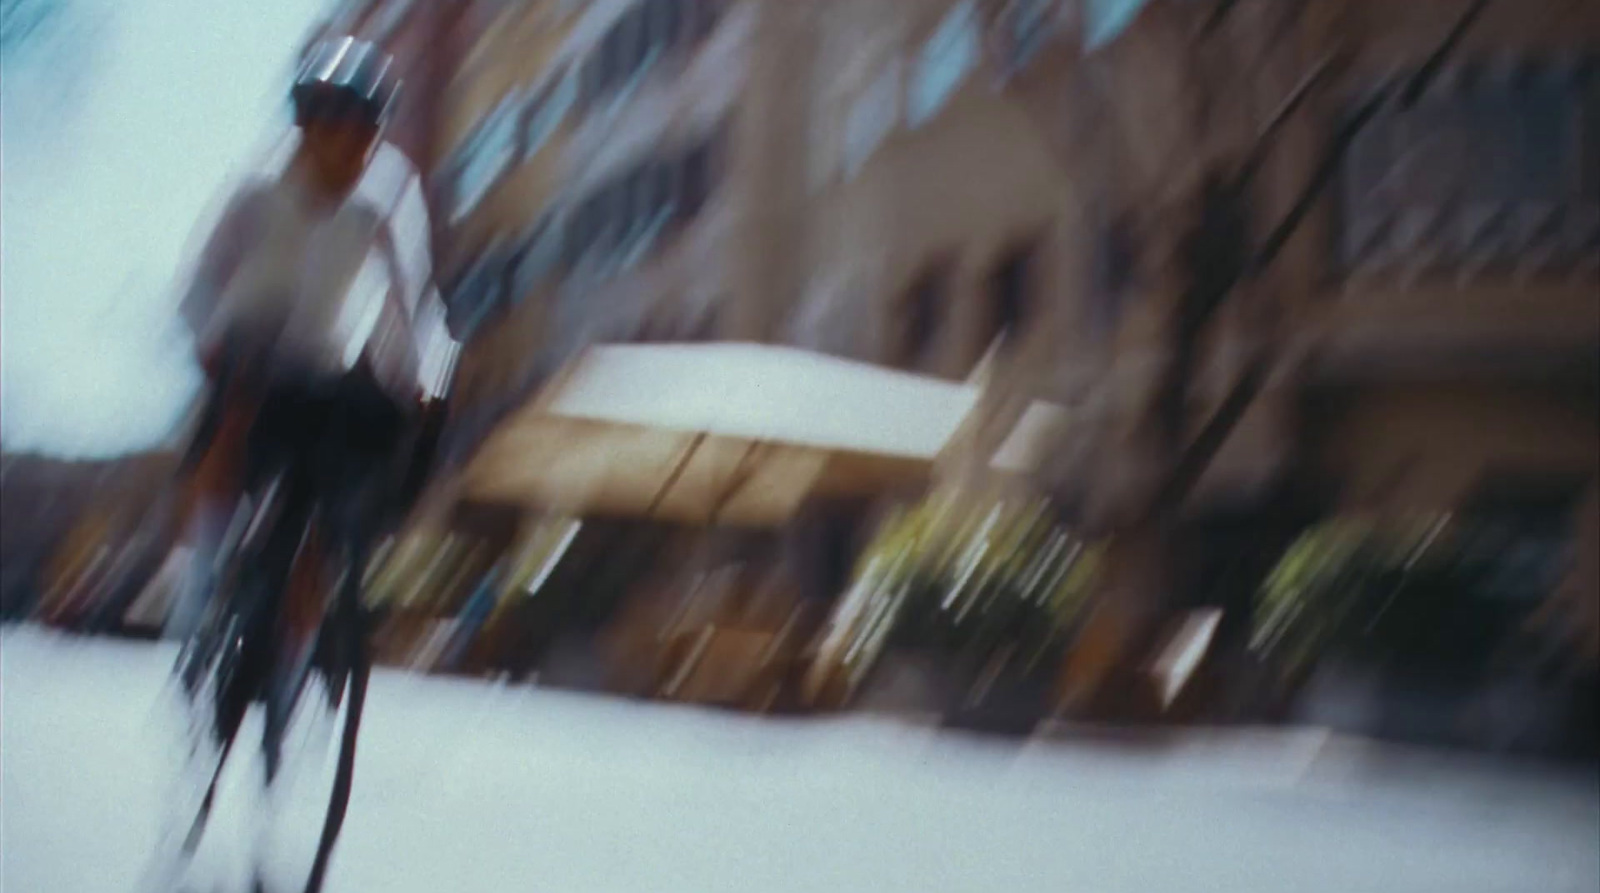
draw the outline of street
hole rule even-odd
[[[1600,880],[1600,803],[1594,775],[1368,747],[1307,732],[1197,736],[1178,746],[1132,748],[1069,739],[1012,747],[867,717],[784,722],[551,691],[379,672],[369,697],[354,798],[329,885],[331,891],[698,891],[1278,891],[1590,891]],[[155,844],[162,770],[172,759],[157,708],[173,652],[167,645],[71,639],[25,627],[7,629],[3,641],[3,888],[9,893],[123,893],[133,887]]]
[[[352,796],[326,893],[985,893],[1592,893],[1600,888],[1600,784],[1589,704],[1600,659],[1600,221],[1599,4],[1083,0],[1079,2],[655,0],[552,4],[3,0],[3,239],[0,477],[0,658],[0,893],[298,893],[324,816],[338,727],[326,711],[304,709],[286,734],[286,781],[261,792],[260,715],[248,716],[195,858],[172,860],[208,780],[171,678],[176,645],[51,631],[150,633],[177,580],[248,595],[286,575],[273,619],[311,629],[338,569],[383,620],[371,642],[384,663],[368,693]],[[1583,766],[1380,744],[1331,727],[1496,748],[1590,748]],[[1162,729],[1034,724],[1048,712],[1123,722],[1292,715],[1299,726]],[[774,719],[689,704],[854,707],[854,712]],[[988,737],[950,727],[1013,723],[1031,737]],[[649,701],[573,691],[598,679]],[[392,532],[380,555],[339,547]],[[229,524],[242,488],[258,523]]]

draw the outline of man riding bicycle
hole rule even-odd
[[[333,798],[306,890],[319,890],[347,801],[368,662],[359,586],[372,539],[404,509],[402,495],[415,474],[422,393],[414,316],[424,283],[400,255],[389,221],[394,208],[377,207],[357,189],[376,151],[398,154],[379,139],[397,90],[391,58],[371,44],[343,37],[313,47],[290,92],[300,139],[282,176],[248,183],[233,196],[206,245],[180,312],[191,329],[213,393],[186,466],[192,471],[190,525],[198,584],[181,595],[171,626],[187,639],[179,675],[209,743],[211,785],[183,850],[194,852],[222,766],[251,704],[264,707],[263,757],[269,789],[279,773],[285,727],[309,678],[322,676],[332,705],[337,707],[349,682],[347,718]]]

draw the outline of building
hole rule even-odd
[[[585,342],[732,338],[783,342],[953,378],[983,375],[991,396],[960,471],[980,468],[1034,400],[1065,406],[1069,423],[1056,433],[1034,482],[1058,495],[1087,527],[1141,529],[1153,502],[1173,502],[1155,537],[1130,536],[1121,587],[1159,598],[1247,600],[1260,564],[1227,558],[1253,544],[1264,555],[1309,518],[1354,509],[1476,511],[1520,520],[1529,561],[1560,562],[1561,543],[1577,543],[1568,520],[1597,476],[1600,243],[1600,13],[1589,3],[1492,4],[1453,41],[1467,1],[1146,2],[1116,40],[1084,52],[1099,26],[1070,0],[867,0],[822,4],[769,0],[556,0],[515,5],[459,4],[458,28],[433,42],[453,49],[427,144],[440,262],[456,332],[467,338],[455,397],[468,444]],[[1395,78],[1434,68],[1439,70],[1406,108]]]
[[[447,151],[434,174],[451,228],[442,248],[455,330],[470,339],[460,366],[457,406],[463,418],[485,424],[583,345],[599,341],[720,339],[769,340],[799,257],[793,247],[801,210],[795,190],[806,121],[788,114],[811,55],[794,37],[796,21],[812,15],[802,4],[719,0],[646,0],[642,2],[534,3],[503,7],[467,56],[449,86],[451,114],[439,121]]]
[[[42,600],[64,588],[61,571],[78,574],[86,568],[72,565],[66,546],[74,538],[107,557],[103,571],[111,571],[109,591],[138,585],[166,553],[177,533],[172,523],[171,486],[179,456],[171,452],[149,452],[107,461],[66,461],[25,454],[0,455],[0,572],[0,616],[13,620],[50,608]]]
[[[1250,164],[1275,113],[1330,58],[1266,148],[1244,209],[1249,240],[1263,243],[1316,176],[1345,117],[1393,73],[1423,65],[1467,4],[1236,3],[1215,23],[1207,4],[1151,3],[1119,40],[1086,55],[1078,50],[1083,26],[1068,3],[943,4],[864,0],[838,6],[823,21],[811,131],[808,276],[793,338],[947,376],[966,376],[986,353],[993,358],[992,419],[981,439],[980,462],[1034,398],[1066,405],[1071,419],[1040,482],[1078,506],[1085,523],[1118,527],[1133,521],[1173,461],[1172,448],[1150,433],[1185,289],[1195,276],[1185,263],[1208,175]],[[1538,16],[1495,5],[1469,31],[1411,112],[1385,105],[1339,160],[1338,175],[1263,274],[1237,288],[1210,319],[1186,380],[1179,444],[1192,441],[1262,351],[1271,351],[1270,374],[1183,503],[1183,516],[1217,521],[1270,515],[1288,499],[1312,514],[1364,508],[1456,510],[1510,492],[1574,509],[1597,468],[1596,350],[1600,348],[1600,186],[1595,103],[1600,17],[1574,4],[1545,4]]]

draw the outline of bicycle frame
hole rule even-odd
[[[267,761],[268,784],[276,777],[283,736],[313,674],[319,671],[328,686],[327,709],[338,710],[349,686],[348,706],[333,789],[307,893],[319,890],[346,811],[353,778],[354,753],[369,671],[365,623],[360,597],[365,546],[350,531],[338,532],[333,551],[346,568],[338,585],[322,588],[314,577],[308,584],[305,571],[331,555],[317,545],[326,515],[318,499],[301,506],[292,505],[290,469],[279,468],[256,494],[245,494],[223,546],[223,573],[201,624],[180,655],[178,669],[191,703],[204,706],[209,733],[221,748],[207,790],[182,849],[187,856],[197,849],[213,804],[221,774],[236,741],[244,711],[252,703],[264,703],[268,714],[262,745]],[[314,602],[319,616],[316,629],[284,664],[281,646],[293,632],[282,628],[286,608],[305,585],[316,586],[322,597]],[[266,666],[249,662],[260,659],[261,649],[269,650]],[[263,591],[263,587],[277,587],[277,593]]]

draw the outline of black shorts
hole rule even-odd
[[[340,523],[354,522],[369,528],[397,510],[391,499],[404,475],[414,413],[394,400],[370,375],[360,371],[337,377],[303,377],[279,381],[266,388],[248,437],[246,488],[256,490],[281,474],[292,504],[302,508],[313,501],[338,514]]]

